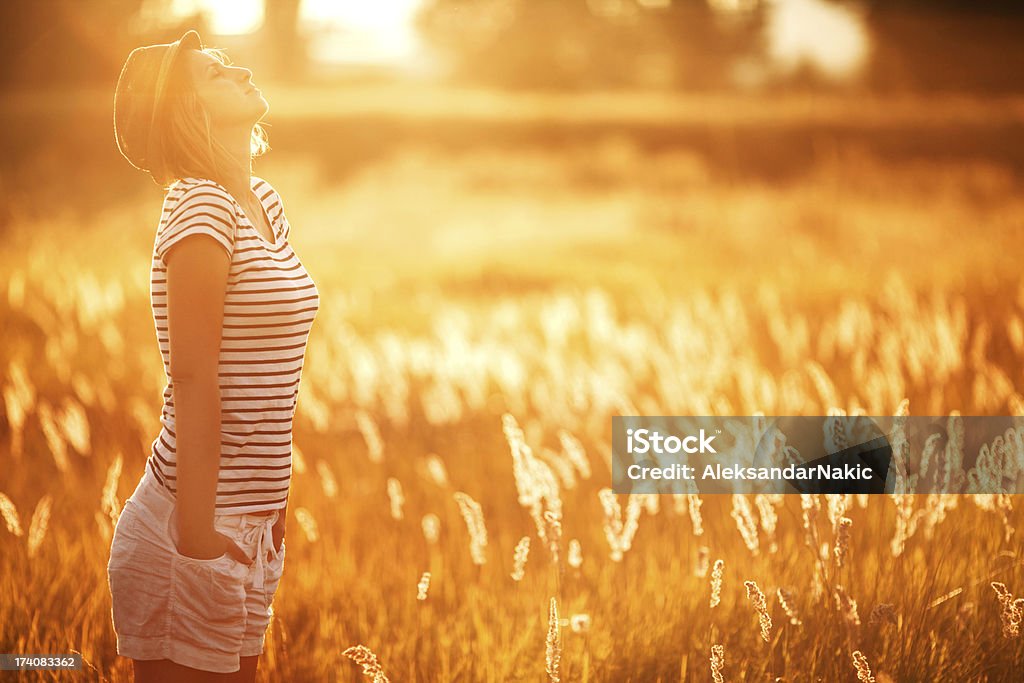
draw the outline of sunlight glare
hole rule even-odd
[[[374,0],[370,2],[337,2],[330,0],[304,0],[300,10],[300,20],[310,37],[310,55],[314,60],[331,63],[351,62],[374,63],[411,63],[421,51],[421,44],[413,21],[424,0]]]
[[[309,57],[315,62],[326,63],[398,64],[414,66],[423,53],[423,47],[412,21],[425,0],[375,0],[364,2],[340,2],[333,0],[302,0],[299,10],[300,29],[309,39]],[[170,0],[168,8],[172,16],[182,17],[199,12],[206,13],[212,33],[219,35],[235,35],[255,32],[263,24],[265,0]]]
[[[778,66],[788,72],[807,62],[826,75],[836,78],[848,77],[856,73],[865,63],[869,45],[868,33],[862,14],[852,7],[836,5],[822,0],[775,0],[771,5],[767,28],[768,53]]]
[[[258,29],[263,22],[264,16],[264,0],[171,0],[170,11],[175,16],[185,16],[199,12],[205,13],[209,19],[211,32],[220,35],[233,35],[250,33]]]

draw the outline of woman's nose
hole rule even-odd
[[[237,71],[239,72],[239,79],[244,82],[246,82],[250,80],[252,76],[252,71],[244,67],[237,67]]]

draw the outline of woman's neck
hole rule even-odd
[[[244,204],[249,201],[251,193],[251,175],[247,169],[246,170],[227,174],[222,178],[221,183],[238,201]]]
[[[236,161],[235,165],[227,169],[222,169],[222,177],[221,184],[240,202],[248,202],[251,194],[251,161],[249,145],[251,130],[248,130],[243,140],[242,136],[224,136],[229,141],[238,141],[227,145],[228,150]]]

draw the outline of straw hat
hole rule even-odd
[[[120,73],[114,96],[114,132],[119,151],[136,168],[157,175],[161,170],[154,167],[162,165],[161,155],[150,135],[155,128],[160,115],[169,77],[176,60],[183,49],[203,50],[203,44],[197,31],[189,30],[179,39],[171,43],[142,46],[131,51]]]

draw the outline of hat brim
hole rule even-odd
[[[190,29],[184,34],[176,42],[179,48],[203,50],[204,48],[202,41],[197,31]]]

